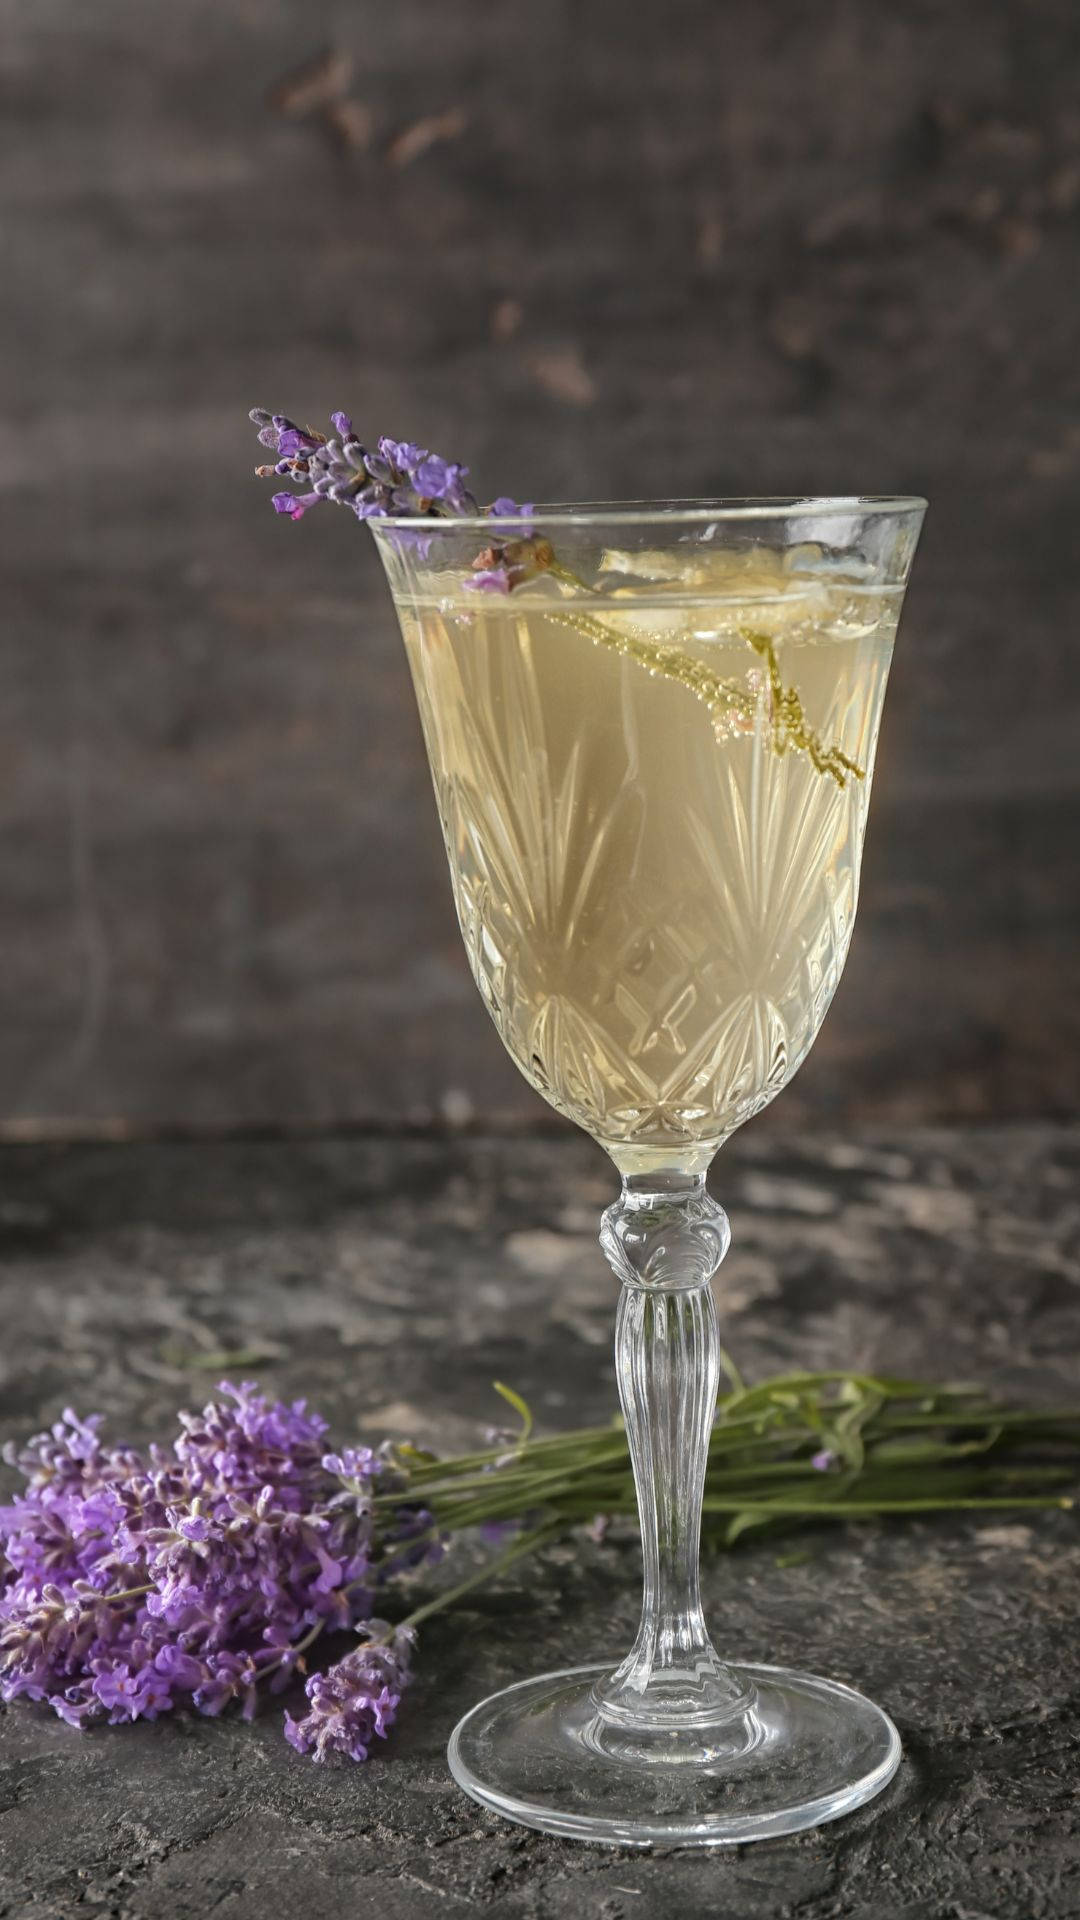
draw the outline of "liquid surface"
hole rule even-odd
[[[778,577],[768,565],[753,575],[580,594],[546,578],[505,597],[462,590],[397,600],[435,783],[460,923],[474,977],[508,1051],[539,1093],[603,1144],[624,1172],[706,1166],[719,1142],[782,1089],[810,1048],[838,981],[851,936],[876,737],[901,595],[822,575]]]

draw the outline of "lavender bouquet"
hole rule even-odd
[[[616,1425],[534,1440],[528,1406],[508,1388],[498,1388],[520,1417],[519,1432],[490,1431],[483,1449],[451,1459],[388,1444],[327,1450],[327,1423],[303,1402],[271,1404],[252,1384],[225,1384],[201,1413],[181,1413],[170,1445],[107,1447],[99,1418],[66,1411],[51,1429],[3,1452],[26,1486],[0,1513],[0,1700],[42,1702],[73,1727],[151,1719],[184,1707],[212,1717],[233,1706],[250,1719],[260,1698],[304,1679],[306,1711],[284,1714],[285,1738],[317,1762],[363,1761],[396,1718],[422,1622],[577,1525],[599,1537],[635,1508],[626,1434]],[[1004,1410],[975,1388],[943,1387],[843,1373],[787,1375],[747,1388],[731,1370],[731,1390],[718,1402],[705,1493],[705,1545],[726,1549],[750,1532],[815,1521],[1022,1507],[1068,1507],[1080,1449],[1080,1410],[1040,1414]],[[479,1567],[402,1613],[401,1598],[460,1535],[489,1545]],[[308,1673],[316,1643],[347,1635],[349,1648],[331,1664]],[[380,1616],[385,1603],[402,1615],[393,1626]]]

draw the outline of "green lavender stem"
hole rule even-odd
[[[412,1611],[399,1625],[415,1628],[432,1615],[454,1604],[472,1590],[498,1576],[519,1560],[526,1557],[557,1538],[560,1531],[558,1524],[548,1524],[518,1537],[495,1561],[484,1566],[449,1589],[441,1592],[432,1599]]]
[[[705,1544],[729,1546],[749,1527],[789,1525],[801,1521],[961,1511],[1072,1507],[1069,1489],[1080,1476],[1080,1408],[1034,1411],[1001,1407],[974,1385],[930,1386],[914,1381],[830,1371],[781,1375],[721,1396],[711,1439],[703,1517]],[[635,1496],[625,1435],[615,1425],[533,1440],[526,1423],[521,1441],[440,1461],[404,1448],[396,1458],[406,1487],[381,1498],[387,1506],[414,1500],[429,1508],[438,1527],[455,1532],[490,1521],[528,1521],[546,1540],[598,1514],[633,1515]]]

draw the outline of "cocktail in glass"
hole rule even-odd
[[[777,1094],[807,1055],[839,980],[853,927],[876,742],[896,626],[925,504],[913,498],[848,498],[547,508],[524,520],[371,521],[402,626],[425,736],[462,933],[475,980],[506,1047],[533,1087],[604,1146],[622,1177],[622,1195],[603,1217],[600,1241],[620,1283],[616,1368],[637,1488],[646,1573],[642,1627],[626,1660],[525,1681],[474,1708],[452,1735],[450,1767],[468,1793],[511,1818],[557,1833],[622,1844],[731,1844],[808,1827],[857,1807],[888,1783],[900,1759],[898,1735],[884,1712],[842,1684],[718,1656],[706,1631],[697,1584],[701,1499],[718,1379],[718,1329],[711,1284],[728,1246],[728,1221],[704,1181],[722,1142]]]

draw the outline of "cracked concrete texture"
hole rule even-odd
[[[723,1913],[807,1920],[1055,1920],[1080,1913],[1080,1662],[1075,1625],[1080,1536],[1071,1514],[1005,1516],[798,1535],[795,1564],[772,1542],[708,1562],[704,1587],[718,1643],[738,1656],[802,1664],[863,1686],[897,1717],[907,1756],[899,1779],[878,1804],[822,1832],[727,1854],[604,1852],[546,1839],[498,1822],[458,1794],[445,1772],[444,1743],[455,1718],[492,1686],[628,1644],[637,1608],[637,1558],[626,1545],[569,1544],[425,1629],[417,1683],[387,1750],[361,1770],[323,1774],[285,1747],[275,1705],[254,1726],[190,1719],[81,1737],[30,1709],[0,1715],[0,1915],[6,1920],[83,1916],[268,1919],[302,1909],[415,1920],[435,1912],[482,1912],[496,1920],[694,1920]],[[468,1443],[491,1414],[491,1378],[512,1380],[549,1429],[608,1416],[615,1401],[609,1346],[614,1290],[587,1228],[614,1185],[604,1159],[584,1140],[337,1139],[300,1143],[8,1149],[0,1157],[1,1302],[7,1335],[0,1358],[0,1438],[54,1417],[65,1400],[105,1409],[114,1433],[146,1439],[209,1389],[223,1352],[245,1347],[265,1357],[245,1368],[277,1394],[309,1393],[343,1436],[394,1429],[449,1449]],[[713,1180],[733,1219],[734,1241],[719,1289],[726,1338],[746,1372],[830,1362],[972,1378],[1045,1403],[1073,1397],[1080,1316],[1080,1131],[1033,1126],[792,1143],[749,1135],[724,1151]]]

